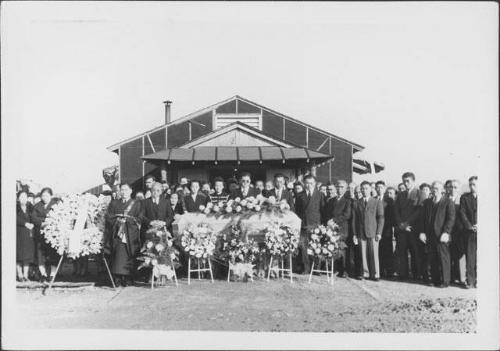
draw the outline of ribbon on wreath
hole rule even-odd
[[[78,212],[74,227],[69,236],[68,249],[68,253],[80,254],[79,253],[81,245],[83,231],[88,220],[89,220],[88,209],[88,204],[85,203],[82,207]]]

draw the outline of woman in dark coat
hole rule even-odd
[[[32,222],[35,226],[34,234],[35,242],[36,256],[41,276],[41,281],[48,281],[47,272],[47,268],[50,264],[50,276],[53,277],[56,272],[56,266],[60,258],[56,250],[51,247],[45,240],[44,235],[40,232],[43,228],[43,223],[51,209],[59,201],[51,196],[54,194],[50,188],[43,188],[40,193],[41,201],[34,206],[32,213]]]
[[[121,184],[121,198],[110,203],[106,216],[106,225],[108,229],[106,235],[104,253],[111,256],[111,272],[115,278],[115,282],[117,286],[125,286],[132,283],[131,277],[135,270],[136,257],[140,249],[140,227],[143,217],[142,202],[131,199],[131,187],[127,184]]]
[[[28,277],[30,264],[34,262],[35,254],[35,245],[32,231],[34,227],[31,218],[32,206],[28,201],[28,195],[26,191],[20,191],[18,195],[16,223],[16,248],[17,276],[18,280],[24,282],[29,281]]]

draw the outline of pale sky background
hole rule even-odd
[[[365,157],[385,163],[386,171],[363,179],[385,179],[391,183],[398,182],[402,171],[413,170],[419,182],[456,177],[463,180],[478,172],[478,162],[486,144],[497,148],[498,106],[498,15],[496,3],[180,3],[97,3],[55,3],[3,2],[2,10],[2,162],[17,178],[31,178],[38,183],[52,186],[56,192],[82,191],[103,182],[101,169],[119,162],[117,156],[106,150],[107,146],[162,124],[164,120],[163,99],[173,100],[172,113],[174,119],[232,96],[239,95],[365,146]]]

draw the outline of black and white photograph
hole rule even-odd
[[[499,279],[499,90],[498,3],[485,1],[385,2],[327,2],[21,1],[1,2],[1,148],[2,348],[11,350],[106,349],[496,349],[500,348]]]

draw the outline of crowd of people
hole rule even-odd
[[[381,278],[417,282],[438,287],[446,287],[454,283],[464,288],[476,288],[477,198],[477,175],[468,180],[470,191],[460,195],[460,184],[458,180],[438,181],[417,185],[414,173],[406,172],[397,188],[386,185],[384,181],[372,183],[365,181],[359,184],[339,180],[334,183],[320,184],[313,175],[304,176],[303,182],[291,182],[282,174],[275,174],[273,181],[253,180],[250,173],[241,174],[239,181],[232,179],[226,182],[218,177],[211,183],[181,178],[179,184],[171,186],[166,182],[157,182],[153,176],[145,177],[145,189],[134,192],[129,184],[122,184],[108,194],[112,199],[107,211],[104,253],[110,260],[111,271],[118,285],[130,285],[136,276],[136,257],[144,240],[150,221],[163,220],[171,231],[175,216],[188,212],[198,212],[209,202],[217,203],[237,198],[243,199],[260,195],[286,201],[302,222],[298,257],[293,268],[299,273],[310,274],[310,258],[307,253],[310,229],[334,220],[346,245],[335,265],[338,276],[377,281]],[[37,198],[25,191],[18,192],[17,227],[17,267],[19,280],[28,280],[29,265],[34,263],[38,266],[41,279],[47,279],[48,274],[53,274],[57,255],[44,241],[40,232],[42,223],[55,200],[51,188],[44,188]],[[86,275],[86,259],[75,261],[75,274]]]

